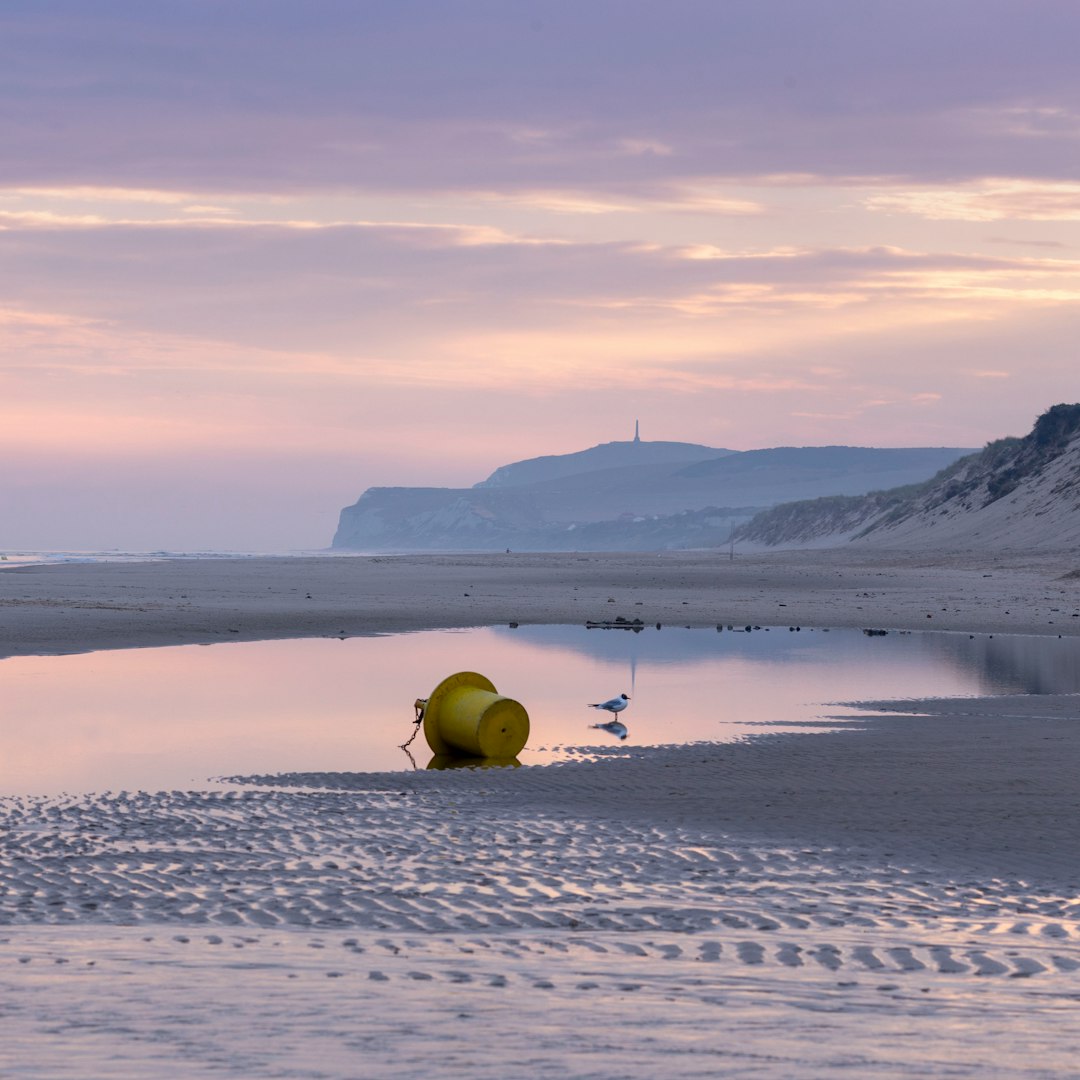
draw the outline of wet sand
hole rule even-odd
[[[0,1075],[46,1077],[239,1076],[685,1077],[956,1076],[1073,1077],[1080,1052],[1080,701],[1076,696],[876,702],[862,727],[817,734],[764,736],[740,744],[673,747],[541,769],[240,777],[234,790],[108,793],[0,800],[0,979],[6,1011]],[[705,557],[532,557],[388,561],[342,560],[51,568],[0,575],[3,598],[36,602],[0,606],[9,653],[195,640],[384,630],[503,621],[581,621],[613,614],[696,626],[732,621],[923,628],[928,613],[935,628],[1074,632],[1080,587],[1066,558],[964,565],[958,560],[847,563],[819,554],[718,563]],[[15,636],[16,611],[30,614],[26,638]]]
[[[515,555],[214,559],[138,563],[46,565],[0,570],[0,656],[282,637],[333,636],[506,623],[577,623],[618,618],[702,627],[723,623],[1080,634],[1080,552],[997,555],[843,551],[727,556],[723,553]]]

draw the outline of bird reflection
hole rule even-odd
[[[628,729],[621,721],[613,720],[608,722],[591,725],[591,728],[602,730],[616,736],[621,740],[626,740],[628,733]]]

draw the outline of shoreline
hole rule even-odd
[[[830,550],[738,556],[733,562],[721,553],[373,556],[219,558],[112,564],[42,564],[6,569],[0,574],[0,657],[271,638],[364,635],[509,623],[571,624],[637,617],[650,624],[708,627],[719,624],[941,630],[961,632],[1080,635],[1080,553],[945,553]]]
[[[559,816],[614,829],[635,827],[695,835],[705,844],[741,843],[757,849],[809,853],[833,866],[872,865],[889,874],[928,874],[939,880],[980,878],[1045,891],[1080,918],[1080,864],[1076,859],[1080,822],[1080,724],[1076,720],[1080,695],[1050,694],[844,702],[866,711],[832,730],[761,734],[729,743],[707,742],[637,748],[627,756],[516,769],[463,769],[446,772],[366,773],[283,773],[230,778],[241,784],[344,793],[452,800],[458,806],[477,804],[498,817]]]

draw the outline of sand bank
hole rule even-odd
[[[580,623],[617,617],[690,626],[738,624],[875,627],[1028,633],[1080,634],[1080,573],[1080,553],[987,555],[841,551],[738,556],[731,562],[724,553],[515,555],[216,559],[144,563],[33,566],[0,571],[0,655],[303,636],[362,634],[509,622]]]

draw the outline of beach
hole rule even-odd
[[[6,1021],[0,1075],[35,1077],[669,1076],[1074,1076],[1080,1053],[1080,714],[1075,695],[864,702],[865,719],[842,730],[643,750],[613,759],[535,768],[373,774],[333,772],[238,776],[226,789],[81,793],[0,799],[0,973]],[[1080,554],[835,553],[722,554],[333,557],[28,567],[0,572],[0,653],[9,656],[279,637],[375,635],[430,628],[639,618],[648,624],[849,627],[1055,635],[1080,633]]]
[[[568,623],[639,618],[648,623],[705,627],[718,624],[803,625],[1036,634],[1080,634],[1080,552],[969,553],[884,551],[855,549],[728,556],[727,552],[639,554],[528,554],[212,559],[30,566],[0,570],[0,656],[284,637],[339,636],[506,623]]]

